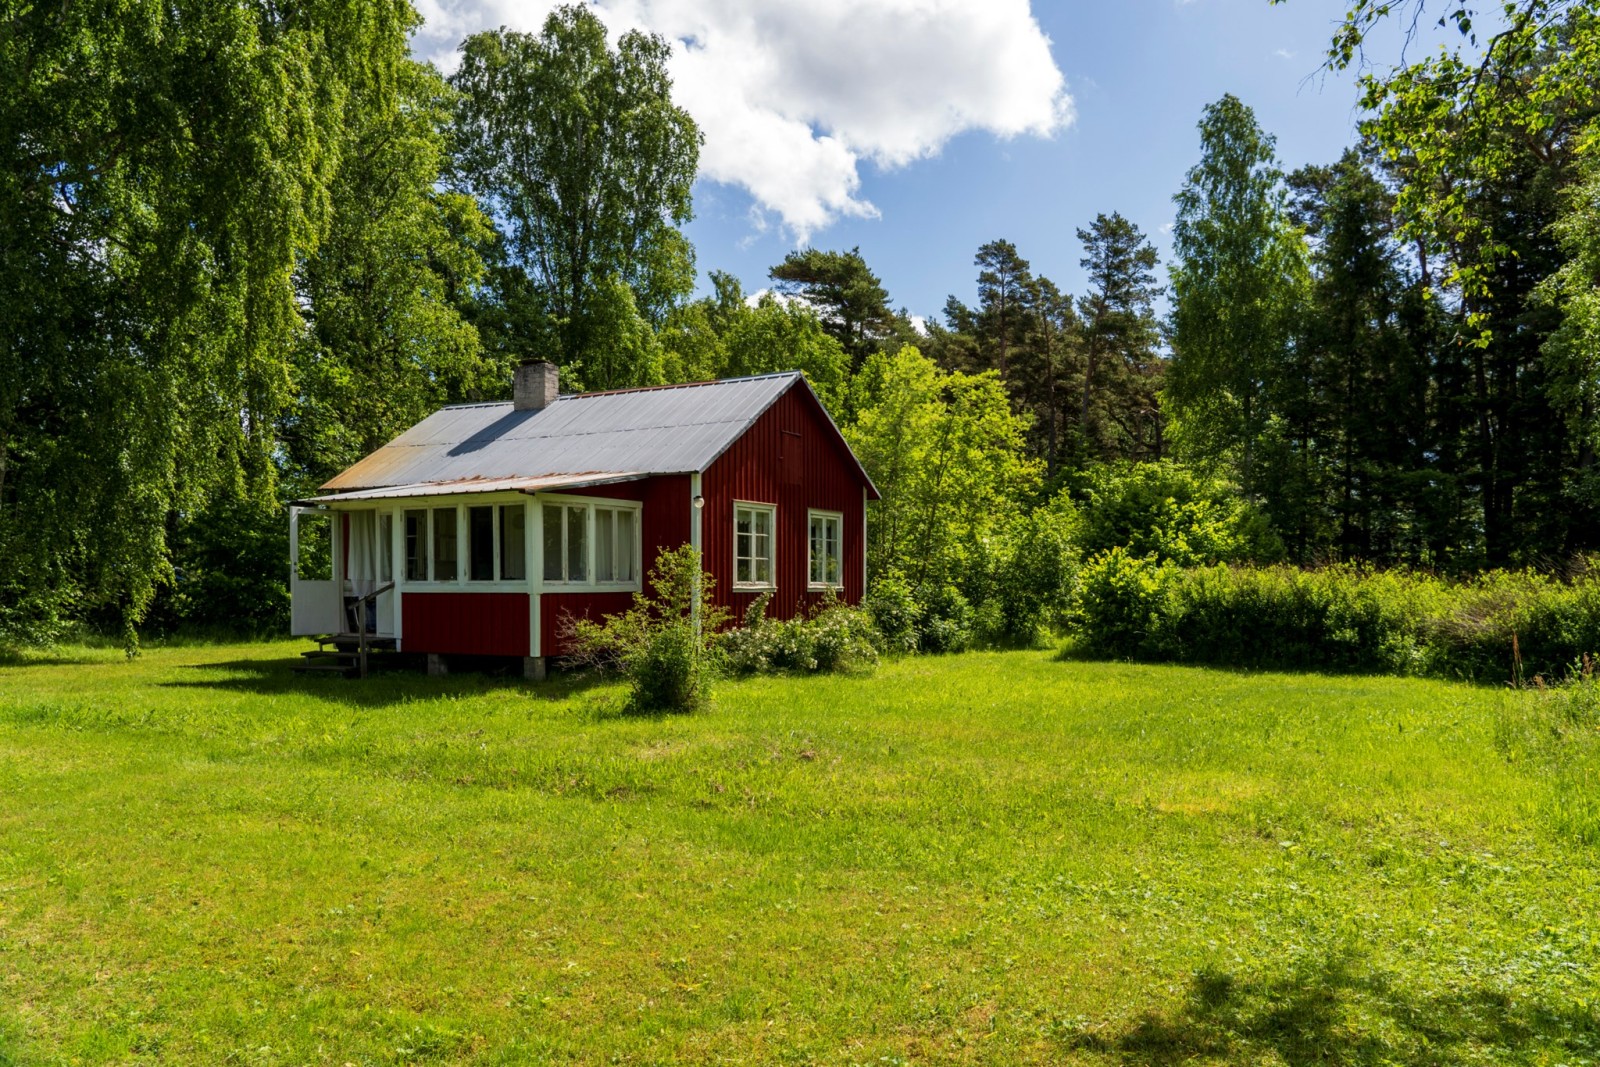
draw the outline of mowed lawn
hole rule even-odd
[[[0,668],[0,1064],[111,1063],[358,1064],[424,1063],[1581,1064],[1600,1059],[1600,851],[1571,832],[1549,770],[1496,744],[1527,695],[1427,681],[1226,672],[1062,661],[1041,651],[887,662],[872,678],[766,679],[723,684],[710,711],[692,716],[622,717],[615,684],[390,674],[361,683],[290,675],[300,643],[154,648],[130,663],[114,652],[82,651]]]

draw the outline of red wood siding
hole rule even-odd
[[[633,594],[620,592],[578,593],[548,593],[542,594],[540,615],[541,651],[546,656],[562,656],[571,652],[562,638],[563,625],[568,618],[591,618],[597,620],[605,615],[623,612],[631,606]]]
[[[776,589],[768,613],[781,618],[791,617],[818,601],[822,594],[808,591],[808,509],[842,513],[843,600],[858,604],[863,594],[863,483],[844,446],[811,396],[800,386],[785,393],[704,475],[701,489],[706,501],[701,524],[706,567],[716,580],[715,601],[741,615],[757,594],[733,590],[734,501],[776,504]]]
[[[525,593],[493,592],[419,592],[403,591],[402,596],[403,626],[402,648],[407,652],[474,655],[528,656],[530,648],[530,595]]]
[[[641,562],[646,577],[660,550],[675,548],[690,540],[690,478],[684,474],[573,491],[575,495],[639,501],[643,503],[641,522]],[[560,656],[569,652],[560,636],[564,616],[593,618],[625,611],[632,604],[632,593],[614,593],[547,592],[542,595],[539,620],[541,653],[548,656]]]

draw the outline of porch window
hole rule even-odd
[[[637,528],[637,509],[626,507],[597,507],[595,511],[596,555],[595,570],[597,583],[631,583],[637,581],[638,575],[636,526]]]
[[[499,506],[500,578],[506,581],[526,581],[526,510],[522,503]]]
[[[457,509],[453,507],[432,508],[432,535],[433,539],[432,580],[439,582],[454,582],[457,577]]]
[[[543,508],[544,581],[554,583],[582,583],[587,581],[588,567],[588,505],[546,504]]]
[[[424,509],[405,510],[403,515],[405,547],[404,578],[408,582],[428,580],[427,549],[428,514]]]
[[[808,514],[808,550],[809,554],[808,583],[811,589],[839,588],[842,584],[842,515],[834,512],[811,510]]]
[[[468,579],[472,581],[492,581],[495,573],[494,546],[494,510],[492,506],[475,506],[468,508]]]
[[[774,548],[775,508],[772,504],[735,503],[735,556],[734,581],[735,587],[769,589],[774,587]]]

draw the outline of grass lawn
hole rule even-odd
[[[617,715],[618,689],[568,680],[539,685],[480,676],[302,679],[287,672],[302,643],[156,648],[134,661],[91,649],[0,667],[0,1063],[473,1064],[569,1063],[1576,1064],[1600,1061],[1600,850],[1581,832],[1589,770],[1517,755],[1515,729],[1533,696],[1428,681],[1281,675],[1067,662],[1040,651],[894,661],[870,678],[766,679],[724,684],[707,714],[643,719]]]

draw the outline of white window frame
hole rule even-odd
[[[642,551],[643,547],[642,502],[619,499],[585,497],[540,493],[536,497],[537,532],[530,530],[526,536],[536,537],[540,550],[538,577],[540,587],[551,591],[570,592],[576,591],[637,592],[642,588]],[[581,508],[585,511],[586,578],[581,581],[546,578],[544,570],[544,510],[546,506],[563,508],[561,563],[563,575],[567,569],[567,508]],[[634,513],[633,579],[628,581],[598,581],[597,576],[597,509],[628,510]]]
[[[732,519],[732,564],[733,588],[737,590],[771,591],[777,588],[778,561],[777,546],[778,539],[777,506],[769,503],[735,500]],[[739,581],[739,519],[741,511],[756,513],[766,513],[769,517],[768,547],[769,581]],[[752,555],[749,559],[753,562],[760,557]]]
[[[591,561],[591,573],[597,588],[637,587],[641,568],[642,556],[641,541],[642,508],[625,501],[603,502],[595,501],[590,507]],[[602,580],[598,574],[600,535],[600,528],[603,512],[612,524],[611,542],[614,564],[616,557],[616,539],[617,516],[625,512],[632,515],[632,557],[630,564],[631,578],[619,580],[615,579]]]
[[[820,509],[808,509],[806,535],[807,557],[807,587],[809,591],[842,590],[844,583],[844,550],[843,539],[844,517],[842,512]],[[814,576],[815,572],[814,567],[815,561],[812,552],[811,523],[818,518],[833,523],[835,534],[834,539],[837,550],[837,578],[833,581],[818,581]]]
[[[534,535],[527,511],[529,496],[503,493],[453,497],[418,497],[395,501],[393,512],[400,534],[397,540],[401,550],[396,559],[396,575],[403,575],[405,564],[404,524],[406,511],[424,511],[422,557],[425,578],[404,578],[405,587],[416,592],[466,591],[471,592],[529,592],[532,584],[528,579],[505,579],[500,577],[503,548],[501,543],[500,512],[505,509],[524,508],[524,557],[526,561],[527,539]],[[469,514],[472,507],[492,508],[493,577],[484,581],[470,578],[471,547]],[[456,576],[451,579],[439,579],[435,555],[435,533],[439,524],[448,520],[436,511],[453,510],[456,527]]]

